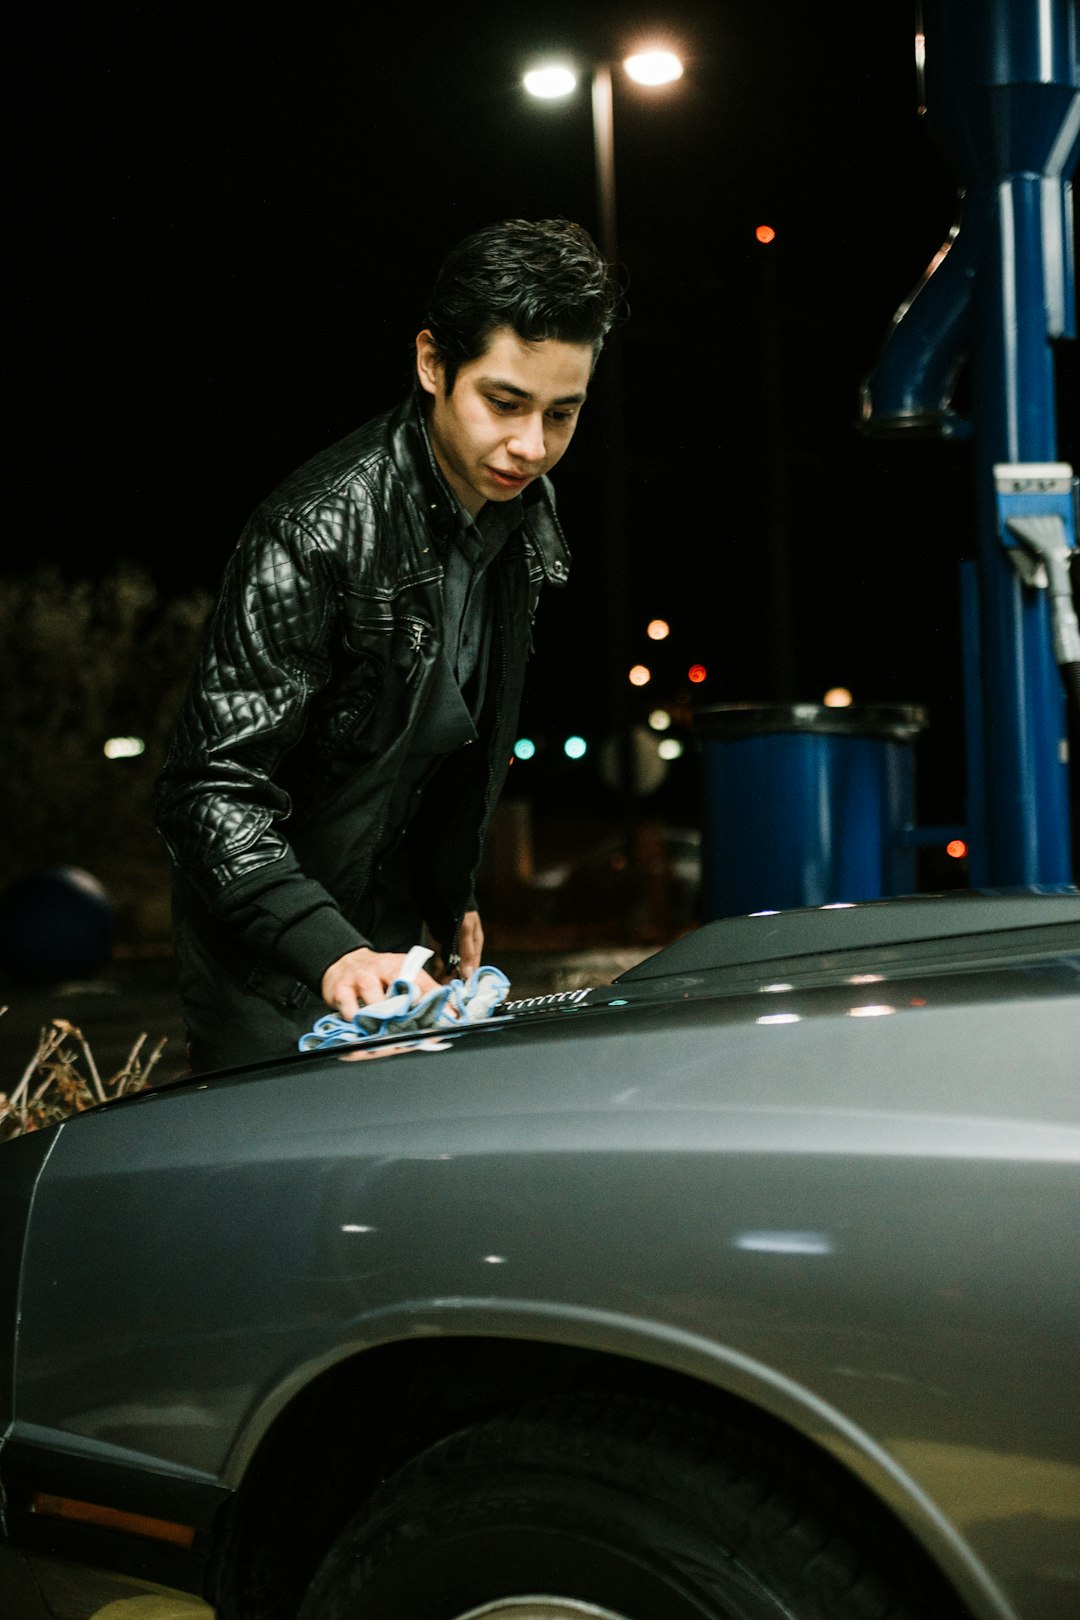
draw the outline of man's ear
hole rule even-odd
[[[443,364],[439,357],[434,338],[430,330],[424,329],[416,337],[416,352],[417,374],[420,385],[425,391],[434,396],[442,390]]]

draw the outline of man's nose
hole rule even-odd
[[[511,454],[521,461],[532,463],[542,462],[546,456],[543,419],[539,413],[517,423],[515,432],[508,441],[507,447]]]

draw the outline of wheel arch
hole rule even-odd
[[[589,1389],[659,1400],[704,1414],[738,1406],[747,1421],[772,1426],[835,1474],[893,1525],[910,1550],[983,1620],[1016,1620],[1015,1612],[991,1575],[924,1490],[876,1441],[805,1387],[736,1350],[667,1326],[605,1312],[461,1299],[369,1318],[362,1335],[305,1363],[258,1405],[229,1457],[226,1480],[234,1487],[230,1519],[210,1577],[223,1620],[238,1615],[237,1595],[243,1593],[245,1620],[288,1620],[290,1585],[306,1579],[345,1522],[382,1478],[455,1429],[528,1399]],[[281,1519],[280,1481],[305,1469],[309,1491],[299,1537],[294,1503],[288,1509],[288,1552]]]

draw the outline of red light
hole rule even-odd
[[[688,678],[692,683],[697,684],[704,682],[707,676],[707,669],[701,664],[693,664],[688,671]]]
[[[759,225],[755,231],[755,236],[757,241],[762,244],[768,244],[774,241],[776,236],[776,231],[770,225]]]
[[[966,843],[960,839],[953,839],[946,846],[946,852],[949,857],[956,859],[961,859],[965,857],[968,851]]]

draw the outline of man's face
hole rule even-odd
[[[445,392],[443,366],[436,356],[431,332],[421,332],[416,340],[419,383],[432,398],[427,427],[435,457],[452,490],[474,518],[486,500],[508,501],[560,461],[573,435],[592,369],[592,346],[551,339],[527,343],[508,327],[497,328],[484,355],[460,368],[449,396]]]

